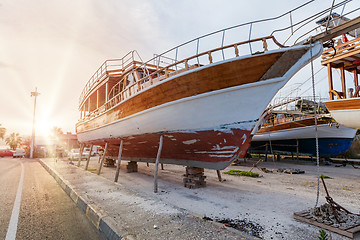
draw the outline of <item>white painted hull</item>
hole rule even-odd
[[[251,131],[260,115],[269,102],[279,89],[286,83],[287,79],[283,78],[277,78],[277,79],[260,82],[244,86],[240,86],[199,95],[167,103],[133,115],[104,126],[88,131],[78,132],[78,141],[83,142],[90,141],[96,139],[103,139],[162,132],[210,130],[228,131],[234,128]],[[251,107],[249,109],[249,104],[248,99],[252,99]]]
[[[274,131],[267,133],[256,134],[252,139],[252,141],[269,141],[297,139],[308,139],[315,138],[315,126],[308,126],[304,127],[294,128]],[[341,126],[336,127],[334,123],[331,127],[327,124],[318,125],[318,138],[354,138],[356,133],[356,129],[350,128],[345,127],[340,125]]]
[[[360,109],[352,109],[348,110],[336,110],[330,111],[331,116],[335,119],[335,121],[344,126],[351,128],[360,129]]]
[[[351,128],[360,129],[360,98],[349,98],[347,99],[342,99],[326,101],[325,103],[331,115],[335,120],[335,121],[344,126]]]

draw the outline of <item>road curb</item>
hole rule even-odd
[[[66,180],[62,178],[58,172],[41,159],[38,159],[40,163],[44,168],[57,182],[69,197],[74,201],[77,206],[86,216],[89,220],[102,235],[108,240],[131,240],[136,239],[131,235],[127,233],[120,233],[119,229],[116,227],[117,225],[115,221],[110,217],[99,207],[93,204],[88,203],[81,195],[75,191],[73,186]]]

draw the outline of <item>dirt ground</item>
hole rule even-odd
[[[257,159],[241,161],[238,166],[232,165],[222,171],[222,182],[219,181],[215,170],[205,170],[206,188],[190,189],[183,187],[183,176],[186,167],[171,165],[164,165],[164,170],[159,170],[158,178],[159,193],[153,194],[154,174],[154,164],[138,163],[138,172],[126,173],[127,161],[122,161],[118,183],[130,190],[157,198],[166,204],[190,211],[205,217],[217,220],[227,219],[244,223],[248,226],[245,231],[250,234],[257,235],[264,239],[317,239],[320,228],[293,219],[293,213],[308,209],[315,206],[317,195],[317,178],[318,172],[331,178],[325,179],[331,197],[338,203],[350,211],[356,213],[360,213],[360,170],[348,165],[344,167],[335,167],[335,165],[320,165],[319,170],[315,163],[302,161],[297,164],[293,162],[277,161],[260,162],[259,166],[269,169],[292,168],[303,170],[305,174],[266,173],[257,168],[251,170],[260,174],[260,178],[227,175],[223,173],[229,170],[234,169],[249,171]],[[115,167],[102,167],[101,176],[113,181],[115,174]],[[99,165],[97,155],[90,160],[89,170],[95,173]],[[326,202],[324,189],[320,181],[319,205]],[[343,236],[327,231],[333,239],[349,239]],[[81,168],[84,168],[85,161],[81,161]]]

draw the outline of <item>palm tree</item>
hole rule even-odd
[[[8,136],[5,140],[6,144],[8,144],[12,150],[16,150],[17,147],[21,145],[22,141],[22,138],[21,138],[19,133],[14,133],[16,132],[12,133],[11,132],[10,136]]]
[[[51,130],[51,136],[56,139],[58,140],[60,136],[64,135],[63,134],[63,132],[61,128],[54,126]]]
[[[3,139],[5,135],[6,131],[6,130],[3,126],[2,128],[0,123],[0,139]]]

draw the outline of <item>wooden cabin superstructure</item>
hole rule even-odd
[[[342,125],[353,128],[360,128],[360,98],[359,94],[360,88],[359,84],[360,62],[360,36],[350,41],[342,42],[328,49],[323,52],[322,61],[321,60],[322,65],[327,66],[328,72],[328,78],[330,101],[326,101],[325,103],[333,118]],[[341,89],[334,89],[333,69],[338,69],[340,72]],[[346,76],[345,71],[352,73],[353,77],[353,82],[351,86],[347,86]]]

